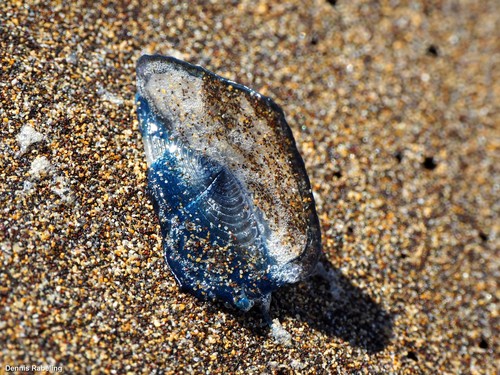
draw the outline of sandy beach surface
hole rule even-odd
[[[125,1],[6,1],[0,5],[0,373],[45,365],[46,372],[112,374],[496,374],[500,365],[499,335],[500,225],[500,130],[500,15],[498,1],[196,1],[131,2]],[[317,277],[281,289],[272,297],[271,314],[282,326],[266,327],[258,310],[244,314],[215,303],[202,302],[180,291],[164,261],[158,223],[146,193],[146,162],[135,112],[135,64],[143,53],[160,53],[195,63],[273,98],[284,110],[311,180],[322,230],[323,264],[333,283]]]

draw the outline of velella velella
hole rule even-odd
[[[246,312],[256,303],[265,304],[273,291],[287,283],[294,283],[309,275],[317,263],[321,247],[320,228],[310,184],[303,161],[298,151],[291,131],[279,106],[270,99],[244,86],[221,77],[201,67],[168,56],[142,55],[137,64],[137,112],[148,165],[148,189],[161,229],[165,259],[181,288],[202,299],[223,301]]]

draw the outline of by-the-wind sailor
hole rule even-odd
[[[149,168],[148,187],[161,227],[166,261],[182,288],[202,299],[219,299],[246,311],[257,302],[266,303],[272,292],[284,284],[296,282],[309,274],[317,263],[320,250],[320,229],[310,185],[303,162],[297,150],[293,136],[281,110],[273,101],[246,87],[220,77],[200,67],[170,57],[143,55],[137,63],[137,110]]]

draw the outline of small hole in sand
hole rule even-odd
[[[480,239],[484,242],[488,241],[488,235],[485,233],[481,231],[480,230],[479,235]]]
[[[430,45],[427,50],[427,54],[434,57],[437,57],[439,54],[437,46],[433,45]]]
[[[437,167],[437,163],[436,162],[432,156],[428,157],[425,157],[423,164],[424,168],[429,170],[433,170]]]
[[[484,349],[488,349],[489,347],[489,345],[485,338],[481,338],[481,340],[478,345],[480,347],[478,348]]]
[[[414,361],[418,362],[417,354],[415,352],[411,351],[409,353],[408,351],[407,358],[408,358]]]

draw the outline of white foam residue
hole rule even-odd
[[[124,103],[123,99],[117,95],[106,91],[103,95],[103,99],[107,101],[113,103],[111,104],[121,105]]]
[[[51,188],[51,192],[52,191],[58,195],[61,199],[67,202],[71,202],[73,200],[73,196],[70,189],[68,185],[69,185],[68,181],[65,177],[61,176],[58,176],[54,178],[54,184]]]
[[[306,368],[307,366],[306,364],[295,359],[293,359],[290,364],[290,367],[295,370],[302,370]]]
[[[39,142],[43,140],[43,134],[38,132],[32,127],[26,124],[21,129],[19,133],[16,138],[19,144],[20,148],[19,155],[21,155],[25,153],[29,146],[35,143]]]
[[[274,319],[272,322],[271,327],[271,334],[275,342],[281,345],[290,346],[292,345],[292,338],[290,333],[284,329],[278,319]]]
[[[98,86],[98,88],[97,92],[102,98],[104,100],[116,105],[122,105],[124,101],[121,97],[107,90],[100,86]]]
[[[34,179],[38,178],[49,170],[51,166],[49,161],[48,160],[45,156],[39,156],[34,159],[32,163],[30,168],[29,173]]]

